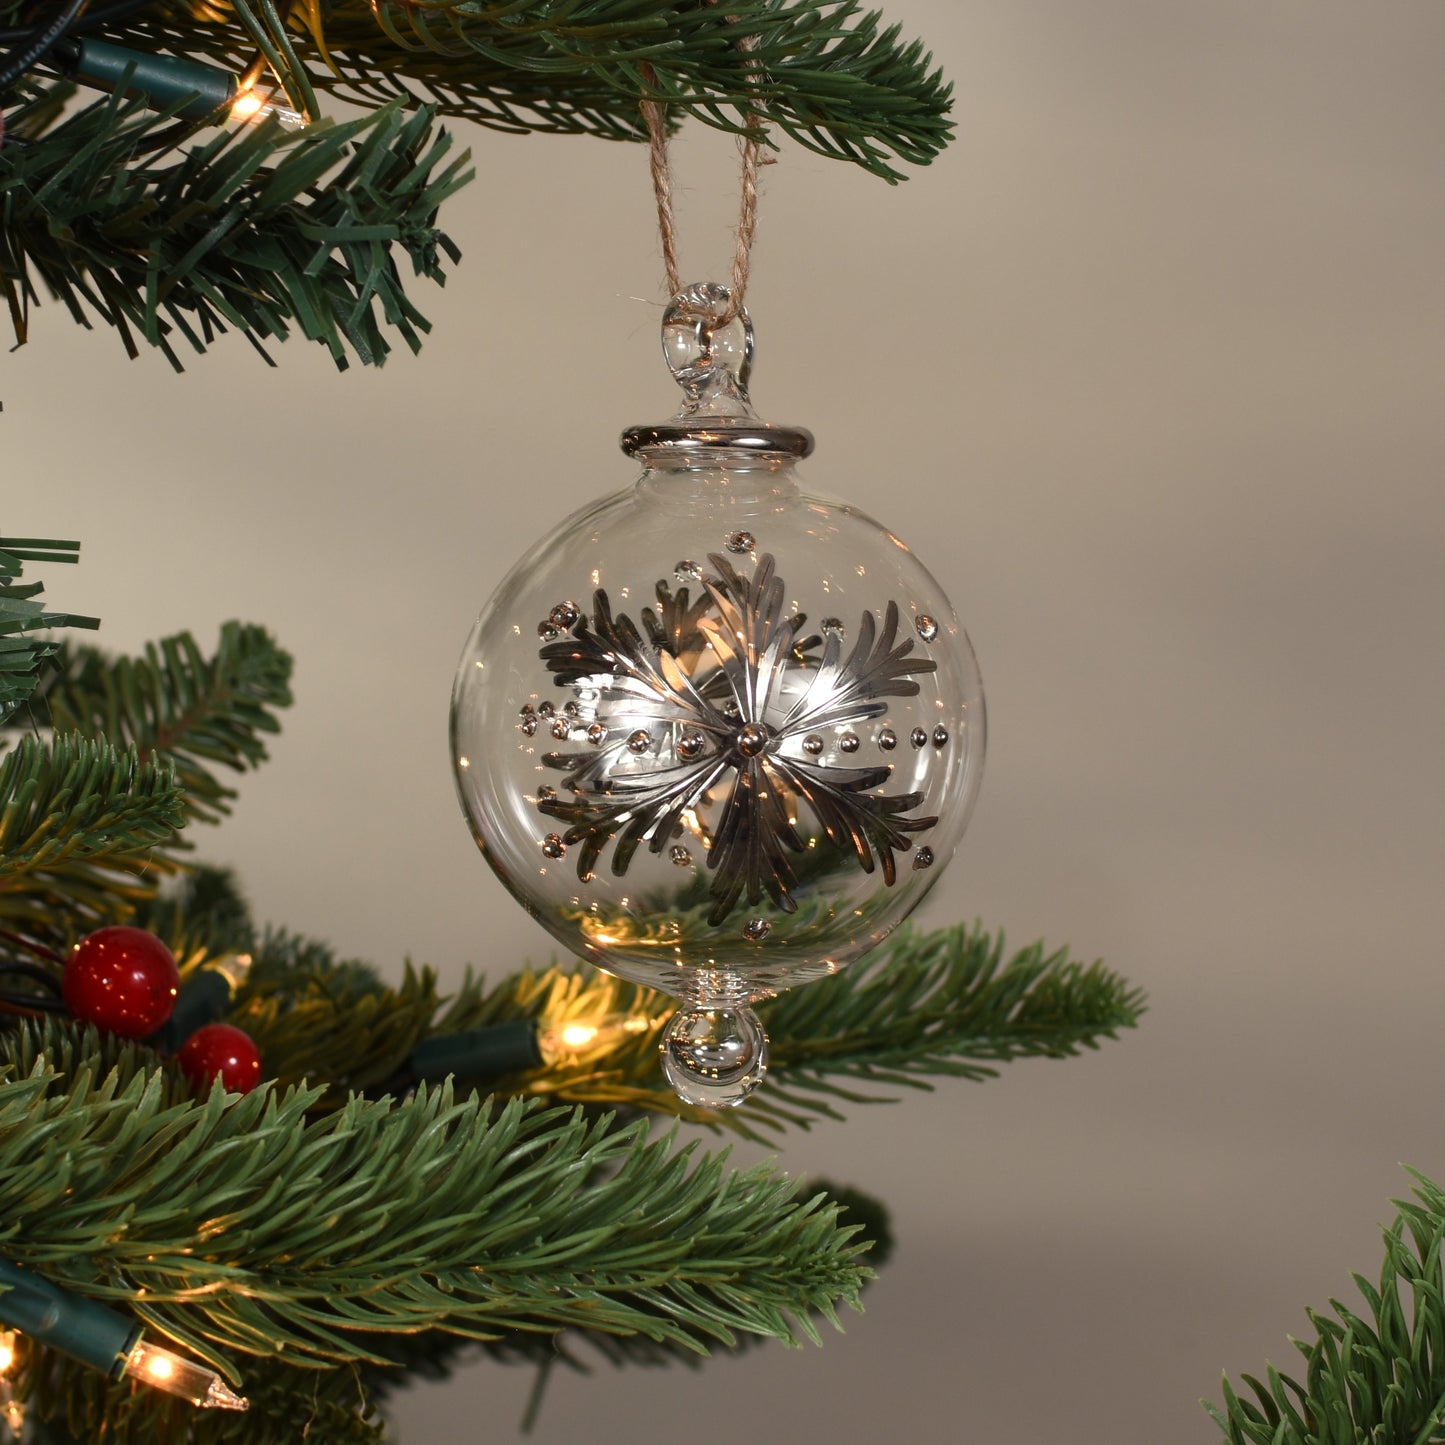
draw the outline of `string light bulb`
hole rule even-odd
[[[223,1020],[230,1009],[235,993],[244,985],[254,961],[250,953],[230,952],[218,956],[187,975],[181,986],[172,1014],[162,1028],[145,1040],[150,1046],[166,1054],[175,1054],[199,1028]]]
[[[143,1338],[141,1326],[133,1319],[0,1256],[0,1325],[21,1329],[34,1339],[114,1379],[125,1375],[189,1401],[199,1407],[246,1411],[249,1401],[231,1390],[218,1373]],[[8,1345],[13,1360],[13,1334]]]
[[[16,1333],[12,1330],[0,1330],[0,1439],[4,1439],[7,1428],[11,1439],[20,1441],[25,1419],[25,1406],[16,1396],[9,1373],[15,1361],[16,1351]]]
[[[228,982],[233,992],[240,989],[247,980],[254,961],[250,953],[230,952],[217,957],[206,966],[223,975]]]
[[[557,1036],[562,1046],[571,1049],[580,1049],[591,1043],[599,1031],[595,1025],[573,1023],[565,1026],[558,1032]]]
[[[155,109],[171,108],[179,118],[204,121],[224,115],[237,122],[258,122],[272,115],[286,130],[306,125],[307,117],[291,106],[285,92],[273,79],[242,86],[236,75],[226,68],[186,58],[141,51],[90,38],[65,43],[61,48],[64,75],[89,87],[140,97]]]
[[[126,1357],[122,1374],[184,1399],[200,1408],[214,1408],[243,1411],[248,1409],[249,1402],[232,1391],[217,1373],[143,1338],[138,1340]]]
[[[232,121],[257,123],[269,117],[274,117],[287,130],[298,129],[306,123],[306,117],[288,104],[284,91],[279,89],[265,90],[252,87],[239,91],[230,105],[230,117]]]
[[[611,1013],[596,1016],[565,1016],[542,1020],[516,1019],[456,1033],[435,1035],[422,1041],[410,1055],[404,1068],[378,1088],[379,1093],[400,1094],[424,1081],[439,1081],[451,1075],[464,1084],[559,1065],[573,1066],[585,1059],[600,1059],[629,1036],[650,1032],[657,1022],[645,1016]]]
[[[581,1018],[544,1022],[538,1029],[538,1047],[544,1063],[550,1067],[575,1064],[584,1058],[600,1057],[613,1050],[628,1038],[651,1031],[657,1022],[644,1016],[611,1013],[593,1018]]]

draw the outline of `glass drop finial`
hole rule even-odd
[[[671,1019],[660,1040],[662,1067],[669,1084],[683,1101],[701,1107],[732,1107],[742,1103],[761,1083],[768,1065],[768,1040],[761,1023],[751,1008],[745,1007],[697,1007],[681,1010]]]

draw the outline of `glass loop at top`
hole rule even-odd
[[[752,406],[747,388],[754,352],[754,336],[747,310],[740,307],[730,318],[731,290],[718,282],[690,284],[671,299],[662,319],[662,345],[665,358],[685,397],[679,413],[665,422],[631,427],[622,434],[621,449],[651,465],[670,467],[718,466],[722,454],[797,460],[811,454],[814,437],[805,428],[775,425],[760,418]]]

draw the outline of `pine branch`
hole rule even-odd
[[[1359,1274],[1352,1277],[1365,1303],[1367,1317],[1337,1300],[1330,1300],[1333,1315],[1306,1311],[1316,1333],[1312,1340],[1291,1340],[1306,1362],[1303,1382],[1268,1366],[1264,1381],[1244,1375],[1254,1397],[1241,1396],[1223,1379],[1224,1407],[1205,1402],[1205,1408],[1232,1445],[1421,1445],[1445,1438],[1445,1296],[1442,1292],[1441,1260],[1445,1245],[1445,1191],[1414,1170],[1416,1202],[1396,1201],[1398,1216],[1384,1232],[1385,1253],[1378,1288]]]
[[[229,954],[251,954],[257,944],[249,909],[231,870],[196,864],[178,879],[174,887],[137,907],[129,921],[165,940],[179,964],[182,975]]]
[[[0,761],[0,888],[29,886],[29,875],[69,862],[141,853],[169,840],[184,820],[181,797],[169,763],[153,757],[142,763],[133,748],[125,751],[71,734],[61,734],[49,745],[27,736]]]
[[[636,1031],[599,1034],[597,1045],[534,1074],[506,1079],[506,1088],[521,1092],[544,1092],[553,1100],[655,1111],[755,1138],[790,1125],[806,1128],[819,1117],[842,1118],[838,1104],[884,1102],[899,1088],[929,1089],[928,1075],[984,1080],[1013,1058],[1072,1056],[1135,1025],[1145,1008],[1143,993],[1099,963],[1080,965],[1063,949],[1047,954],[1039,943],[1007,957],[1003,938],[962,926],[925,934],[905,928],[860,964],[759,1007],[770,1035],[771,1061],[766,1088],[740,1108],[724,1111],[695,1109],[678,1100],[658,1074],[657,1034],[676,1001],[598,972],[555,969],[517,974],[488,991],[469,981],[432,1031],[455,1032],[520,1016],[545,1020],[554,1027],[612,1019],[633,1019]]]
[[[154,890],[154,881],[140,882],[142,875],[164,873],[174,866],[158,851],[171,842],[185,819],[183,799],[170,762],[154,757],[142,761],[134,750],[63,733],[47,744],[27,735],[0,760],[0,921],[36,940],[60,944],[101,924],[125,919],[135,900]]]
[[[309,110],[307,87],[368,107],[399,95],[411,103],[424,96],[446,113],[506,131],[585,132],[613,139],[645,139],[638,102],[657,97],[681,114],[733,132],[748,129],[751,114],[818,154],[854,162],[891,181],[902,178],[894,161],[925,165],[950,139],[950,90],[919,42],[906,43],[854,0],[729,0],[728,5],[622,0],[438,0],[422,4],[352,0],[293,7],[289,31],[277,24],[278,14],[251,0],[172,0],[130,21],[118,35],[139,44],[205,57],[240,70],[260,44],[268,46],[295,105]]]
[[[265,357],[263,341],[286,339],[292,327],[328,347],[338,367],[346,367],[348,348],[361,362],[381,364],[390,350],[383,323],[416,351],[428,323],[405,294],[394,251],[404,252],[416,274],[443,282],[442,256],[457,260],[460,253],[434,223],[439,204],[469,179],[465,155],[443,166],[451,138],[434,128],[430,107],[408,115],[395,103],[345,125],[316,124],[291,137],[271,123],[210,132],[177,157],[144,160],[152,140],[171,128],[171,118],[115,96],[80,109],[54,125],[56,87],[48,87],[6,115],[6,142],[0,150],[0,288],[7,297],[17,342],[24,343],[38,283],[63,302],[81,325],[96,318],[117,330],[130,356],[138,354],[138,337],[161,349],[179,370],[178,337],[199,353],[230,326],[241,330]]]
[[[791,1124],[806,1128],[819,1117],[840,1118],[839,1104],[882,1102],[902,1087],[929,1089],[929,1075],[984,1080],[1013,1058],[1071,1056],[1135,1025],[1144,1009],[1143,994],[1098,963],[1085,966],[1036,944],[1009,957],[1002,941],[977,928],[956,927],[928,933],[904,929],[863,963],[761,1006],[770,1035],[772,1059],[767,1088],[742,1108],[725,1112],[690,1108],[668,1089],[657,1067],[657,1035],[677,1005],[672,998],[592,969],[523,970],[490,985],[469,973],[453,998],[443,1001],[433,969],[407,966],[400,987],[387,986],[366,964],[337,962],[326,947],[276,930],[244,945],[257,960],[229,1018],[257,1039],[269,1074],[284,1082],[325,1081],[327,1091],[316,1108],[335,1108],[350,1093],[387,1087],[418,1045],[427,1039],[528,1019],[555,1038],[573,1024],[597,1028],[594,1042],[564,1051],[543,1068],[502,1078],[457,1078],[457,1083],[589,1107],[656,1112],[757,1138]],[[166,925],[160,932],[177,949],[192,941],[194,925]],[[232,933],[212,942],[213,953],[241,945]]]
[[[262,628],[231,622],[223,626],[215,654],[207,658],[187,632],[147,646],[144,657],[112,659],[92,647],[65,651],[58,674],[41,689],[55,728],[132,746],[143,762],[155,755],[173,764],[190,818],[213,822],[228,812],[236,791],[220,783],[213,770],[219,766],[239,772],[259,765],[268,755],[261,735],[279,732],[277,710],[289,705],[291,661]]]
[[[338,961],[328,946],[270,927],[258,936],[245,903],[230,872],[202,866],[185,873],[173,888],[137,907],[130,920],[162,937],[176,957],[184,979],[228,954],[246,953],[252,961],[245,981],[233,999],[227,1021],[245,1030],[259,1047],[267,1077],[282,1088],[309,1083],[323,1090],[310,1111],[319,1115],[341,1105],[352,1092],[373,1091],[396,1076],[410,1054],[433,1030],[442,1004],[435,971],[406,965],[400,986],[388,986],[370,965],[354,960]]]
[[[886,947],[879,962],[786,994],[767,1008],[767,1023],[777,1037],[773,1057],[787,1089],[828,1089],[825,1076],[844,1076],[866,1084],[928,1088],[924,1074],[979,1080],[997,1076],[997,1065],[1022,1057],[1068,1058],[1136,1024],[1145,1007],[1144,994],[1098,962],[1086,966],[1070,959],[1067,948],[1048,953],[1038,942],[1008,957],[1002,933],[995,938],[976,926],[959,925],[924,935],[906,928]]]
[[[173,1103],[174,1085],[135,1048],[121,1049],[49,1022],[0,1035],[14,1066],[0,1090],[0,1218],[7,1220],[6,1255],[88,1296],[130,1304],[152,1327],[237,1377],[219,1351],[319,1362],[376,1358],[373,1335],[436,1328],[483,1339],[511,1329],[553,1331],[573,1325],[619,1335],[639,1334],[702,1352],[745,1331],[781,1339],[818,1338],[811,1311],[834,1322],[837,1303],[854,1304],[866,1272],[834,1206],[794,1198],[794,1186],[769,1166],[727,1172],[723,1159],[648,1138],[644,1123],[625,1127],[515,1100],[502,1107],[425,1088],[404,1105],[355,1099],[324,1120],[306,1121],[314,1092],[263,1087],[239,1099],[216,1090],[204,1103]]]
[[[362,1373],[368,1397],[383,1408],[391,1390],[423,1380],[444,1380],[483,1357],[499,1365],[532,1367],[539,1373],[521,1433],[528,1434],[534,1411],[540,1407],[550,1377],[558,1368],[589,1376],[598,1363],[617,1369],[681,1367],[698,1370],[705,1362],[692,1351],[641,1336],[616,1336],[571,1329],[555,1335],[516,1332],[496,1340],[477,1342],[429,1333],[391,1341],[391,1351],[400,1361],[393,1367],[363,1366]],[[844,1223],[859,1228],[858,1242],[867,1249],[867,1262],[875,1272],[883,1267],[893,1247],[887,1210],[881,1202],[859,1191],[813,1178],[807,1185],[808,1194],[823,1194],[840,1206]],[[741,1355],[762,1342],[758,1336],[740,1334],[727,1353]]]
[[[282,981],[274,973],[277,946],[286,947],[288,936],[271,934],[258,946],[250,980],[228,1019],[253,1037],[265,1061],[267,1075],[284,1085],[326,1081],[325,1107],[339,1105],[351,1091],[372,1090],[397,1074],[426,1035],[441,1004],[435,972],[406,965],[402,984],[396,989],[375,983],[361,972],[314,969],[290,970]]]
[[[97,628],[99,620],[50,610],[36,599],[43,590],[43,583],[20,583],[25,561],[76,562],[80,543],[54,540],[0,537],[0,725],[7,721],[35,690],[42,665],[56,653],[57,643],[30,635],[38,631],[62,627]]]

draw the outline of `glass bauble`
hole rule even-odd
[[[803,489],[793,469],[813,444],[807,431],[760,421],[746,395],[753,340],[745,312],[730,319],[728,289],[708,282],[674,297],[663,322],[664,351],[687,400],[670,422],[628,430],[622,444],[645,468],[638,482],[573,514],[524,556],[485,605],[462,655],[452,703],[452,752],[461,798],[482,852],[512,894],[567,948],[609,971],[685,1001],[661,1040],[663,1070],[681,1097],[700,1105],[735,1105],[757,1085],[766,1067],[766,1037],[748,1004],[838,970],[885,939],[922,899],[958,846],[979,784],[986,736],[981,685],[971,646],[940,586],[902,541],[855,508]]]

